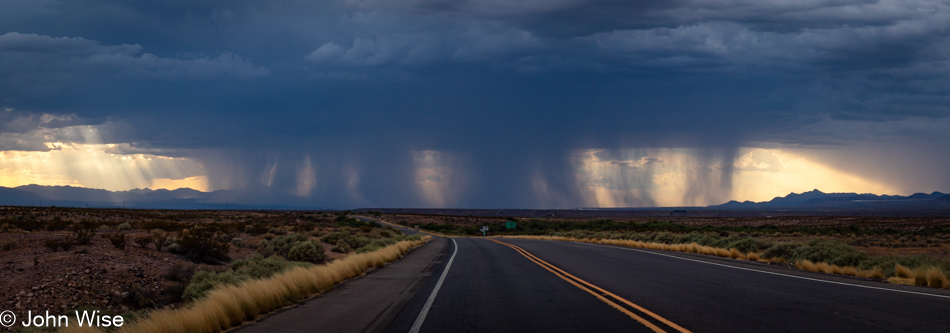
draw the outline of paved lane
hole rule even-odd
[[[648,329],[589,294],[573,286],[509,248],[484,239],[466,238],[455,238],[458,248],[457,256],[422,326],[421,332],[537,332],[541,331],[560,332],[651,332]],[[397,324],[390,327],[390,332],[407,332],[422,306],[406,306],[402,325]],[[430,289],[422,291],[416,297],[428,298]],[[436,280],[439,274],[434,274],[430,280]]]
[[[907,331],[950,332],[950,298],[929,296],[870,289],[756,272],[680,259],[624,248],[565,242],[503,239],[503,241],[519,246],[568,272],[632,301],[694,332],[824,332],[828,331],[893,332]],[[887,288],[894,287],[886,284],[839,277],[833,280]],[[802,272],[790,272],[810,278],[828,278],[821,275]],[[941,292],[922,288],[905,288],[925,292]],[[701,256],[683,256],[704,260],[714,259]],[[711,261],[732,264],[736,262],[716,259]]]
[[[701,262],[679,259],[657,254],[623,248],[564,242],[500,239],[517,246],[573,276],[614,294],[693,332],[950,332],[950,298],[877,290],[763,273],[703,263],[709,262],[733,265],[737,262],[701,256],[681,255]],[[481,238],[455,238],[458,249],[457,256],[422,326],[421,332],[529,332],[546,331],[569,332],[650,332],[647,327],[525,257],[512,248]],[[431,276],[428,286],[420,291],[389,328],[388,332],[407,332],[431,292],[433,283],[443,272]],[[775,270],[779,273],[887,288],[895,286],[881,283],[771,268],[739,263],[753,269]],[[903,287],[913,292],[946,293],[923,288]],[[648,319],[667,332],[675,330]]]

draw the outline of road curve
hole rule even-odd
[[[943,293],[923,288],[902,288],[880,283],[792,271],[806,278],[771,274],[728,267],[737,263],[699,256],[683,256],[692,260],[683,260],[649,251],[567,242],[509,239],[500,239],[575,277],[634,304],[691,332],[885,332],[913,331],[950,332],[950,298],[850,286],[854,283],[888,289],[903,289],[923,293]],[[563,332],[651,332],[648,327],[542,266],[511,247],[482,238],[456,238],[458,254],[421,328],[421,332],[532,332],[545,330]],[[444,272],[444,266],[399,314],[387,332],[407,332],[421,309],[422,299],[430,296],[434,279]],[[666,332],[677,331],[653,319],[648,319]],[[631,310],[644,317],[644,312]],[[822,282],[827,279],[840,283]]]

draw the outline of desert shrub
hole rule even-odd
[[[180,231],[177,242],[178,246],[177,251],[193,261],[198,262],[216,263],[225,260],[229,260],[228,255],[230,248],[228,235],[220,231],[217,225],[212,224],[210,225],[196,225],[189,229]]]
[[[242,238],[234,237],[236,238],[232,238],[230,242],[231,244],[240,248],[240,247],[244,247],[246,245],[244,240]]]
[[[17,247],[17,243],[15,239],[11,238],[5,238],[1,240],[0,241],[0,251],[9,251],[14,249]]]
[[[375,228],[370,230],[367,234],[368,237],[376,239],[383,238],[391,238],[393,237],[393,233],[389,230],[388,230],[381,228]]]
[[[326,235],[320,238],[321,241],[330,244],[334,244],[338,243],[342,239],[350,237],[350,233],[346,231],[336,231],[338,232],[333,232]]]
[[[180,262],[177,262],[172,265],[167,267],[165,271],[160,276],[167,281],[166,282],[161,291],[162,296],[160,300],[161,304],[168,304],[177,303],[183,301],[184,291],[189,281],[195,272],[195,266],[190,264],[184,264]]]
[[[61,250],[69,251],[75,244],[73,237],[68,235],[68,236],[61,238],[47,239],[49,240],[44,241],[43,245],[48,248],[55,252]]]
[[[705,235],[702,233],[694,231],[690,233],[678,236],[673,241],[674,244],[683,244],[696,243],[701,245],[701,240]]]
[[[254,235],[258,235],[266,233],[268,229],[267,225],[266,225],[262,223],[250,223],[245,226],[245,233],[253,234]]]
[[[741,238],[743,239],[736,240],[732,242],[725,246],[725,248],[730,249],[736,249],[743,253],[747,253],[754,252],[758,250],[758,246],[755,240],[751,238]]]
[[[178,243],[172,243],[168,245],[168,251],[174,253],[180,253],[182,252],[181,247]]]
[[[368,245],[372,240],[370,238],[364,237],[350,237],[343,240],[348,244],[350,248],[355,249]]]
[[[154,229],[150,231],[150,238],[151,244],[153,244],[157,251],[161,251],[163,247],[167,240],[167,236],[165,232],[159,229]]]
[[[127,238],[125,234],[118,232],[115,233],[102,235],[102,237],[107,239],[116,248],[122,250],[126,249],[127,243]]]
[[[756,238],[754,239],[757,249],[761,250],[765,250],[773,246],[774,242],[770,240],[766,239]]]
[[[277,255],[286,258],[291,248],[298,242],[309,241],[307,236],[300,234],[294,233],[278,237],[266,242],[262,242],[259,246],[259,253],[266,257],[273,255]]]
[[[676,238],[676,236],[671,233],[667,232],[660,232],[656,234],[655,233],[653,240],[654,242],[668,244],[672,243]]]
[[[323,246],[312,241],[305,235],[293,233],[287,235],[278,237],[271,241],[267,242],[262,242],[259,246],[259,251],[262,255],[267,256],[276,255],[294,261],[301,261],[317,263],[325,261],[326,256]],[[297,248],[296,252],[292,251]]]
[[[326,261],[326,255],[323,246],[310,241],[305,242],[299,242],[291,248],[288,254],[287,259],[294,261],[304,262],[319,263]]]
[[[781,258],[787,260],[791,259],[796,251],[801,245],[794,243],[784,242],[782,243],[778,243],[774,245],[769,248],[763,253],[762,257],[766,259],[772,259]]]
[[[72,228],[72,235],[73,243],[79,245],[86,245],[90,244],[92,239],[95,235],[97,230],[98,225],[88,221],[84,221],[77,224],[74,224]]]
[[[62,219],[58,216],[57,216],[47,223],[46,227],[48,231],[55,231],[64,230],[68,228],[70,224],[70,222]]]
[[[151,236],[138,236],[140,237],[135,237],[133,240],[134,243],[143,249],[147,247],[147,245],[152,243],[153,241]]]
[[[117,228],[118,231],[130,230],[132,229],[132,225],[130,223],[126,222],[118,225]]]
[[[343,253],[347,253],[353,251],[352,247],[345,241],[346,240],[340,239],[331,249],[332,252]]]
[[[805,246],[796,249],[793,255],[793,260],[808,260],[812,262],[821,262],[841,266],[859,266],[862,261],[868,258],[867,254],[858,251],[849,245],[837,241],[816,239],[810,242]]]

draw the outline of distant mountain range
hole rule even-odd
[[[289,194],[261,184],[236,189],[203,192],[187,188],[173,190],[159,189],[136,189],[125,191],[112,191],[69,186],[26,185],[13,188],[0,187],[0,206],[46,206],[102,208],[111,207],[166,209],[320,209],[312,199]],[[908,196],[847,193],[825,193],[817,190],[791,194],[764,202],[734,201],[702,208],[715,211],[758,210],[886,210],[950,209],[950,195],[938,192],[928,194],[918,193]]]
[[[28,185],[12,188],[0,187],[0,205],[23,206],[101,207],[151,208],[156,209],[279,209],[304,208],[316,209],[311,199],[285,193],[264,185],[258,184],[237,189],[203,192],[187,188],[173,190],[159,189],[136,189],[125,191],[112,191],[69,186],[54,186]]]
[[[708,208],[723,209],[932,209],[945,209],[950,208],[950,195],[939,192],[934,192],[929,194],[919,193],[908,196],[847,193],[825,193],[816,189],[811,191],[800,193],[792,193],[784,197],[777,197],[769,201],[761,202],[744,201],[746,202],[730,201],[720,205],[707,206]]]

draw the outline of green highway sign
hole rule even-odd
[[[515,229],[516,227],[516,222],[512,221],[507,221],[506,224],[506,229]]]

